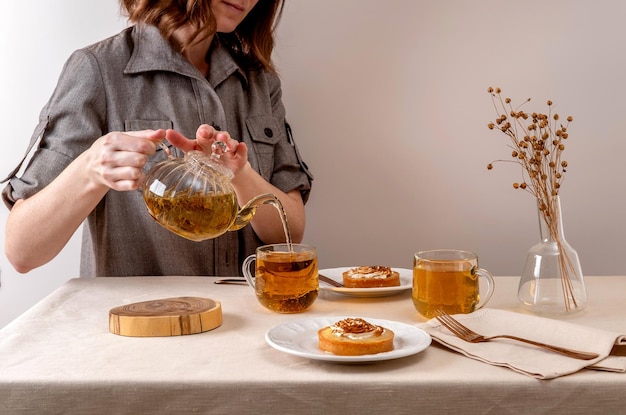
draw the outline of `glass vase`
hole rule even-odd
[[[560,196],[552,196],[545,199],[537,199],[540,233],[541,241],[529,250],[521,277],[518,290],[518,297],[527,309],[535,313],[556,315],[576,312],[584,309],[587,303],[586,290],[578,254],[565,239],[562,222]]]

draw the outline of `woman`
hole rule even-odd
[[[282,242],[286,238],[277,211],[269,206],[259,209],[250,226],[204,242],[191,242],[167,231],[149,217],[139,191],[146,169],[167,157],[157,144],[163,141],[176,157],[192,149],[208,152],[214,140],[225,141],[229,150],[222,159],[235,175],[232,182],[240,206],[259,193],[275,193],[284,206],[294,243],[302,239],[305,222],[304,207],[312,180],[291,139],[281,98],[280,82],[271,61],[273,30],[282,12],[283,0],[142,0],[120,0],[133,25],[117,35],[73,53],[65,65],[55,91],[41,113],[30,147],[39,144],[23,174],[18,177],[19,165],[9,177],[2,197],[11,210],[7,221],[5,247],[7,257],[18,272],[25,273],[52,260],[85,220],[81,261],[81,276],[181,275],[240,275],[240,263],[261,244]]]

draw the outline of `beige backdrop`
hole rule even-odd
[[[476,250],[484,267],[499,275],[519,275],[527,249],[539,239],[534,197],[510,186],[521,177],[518,167],[504,162],[488,172],[485,165],[495,159],[510,157],[505,137],[489,131],[485,125],[495,116],[486,87],[499,86],[518,103],[531,96],[527,111],[545,111],[545,100],[552,99],[559,114],[574,116],[565,157],[570,165],[561,193],[567,240],[578,250],[586,275],[622,275],[625,224],[621,217],[626,201],[621,167],[626,145],[623,135],[626,61],[624,55],[626,4],[620,0],[531,0],[524,2],[493,0],[464,1],[364,0],[288,0],[281,26],[276,58],[283,79],[284,99],[299,148],[316,176],[309,205],[306,241],[318,246],[321,267],[379,264],[410,268],[414,251],[444,246]],[[5,7],[0,41],[3,64],[0,69],[3,140],[0,175],[4,175],[20,159],[40,111],[51,92],[63,63],[72,50],[113,34],[126,25],[114,0],[94,2],[38,0]],[[78,234],[56,260],[27,275],[18,275],[1,254],[0,327],[69,278],[78,275]],[[3,236],[7,210],[0,207],[0,230]]]

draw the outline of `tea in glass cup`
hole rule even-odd
[[[492,296],[494,289],[494,281],[492,275],[487,271],[478,267],[478,259],[476,254],[468,251],[445,249],[416,252],[414,258],[412,294],[413,303],[418,312],[425,317],[432,318],[436,316],[436,310],[441,309],[450,314],[465,314],[470,313],[484,306]],[[487,284],[486,292],[481,295],[479,280],[480,276],[484,278]]]
[[[265,307],[273,311],[281,313],[297,313],[305,311],[314,303],[318,296],[319,287],[317,251],[314,247],[302,244],[275,244],[258,247],[255,255],[250,255],[244,260],[242,268],[244,276],[250,285],[254,288],[258,301]],[[252,262],[256,262],[254,277],[250,271]]]

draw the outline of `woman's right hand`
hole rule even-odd
[[[112,132],[101,137],[94,142],[88,151],[87,169],[94,181],[117,191],[135,190],[141,187],[145,176],[143,168],[149,157],[155,153],[157,144],[165,138],[165,130],[149,130],[125,132]]]
[[[155,153],[157,143],[165,137],[165,130],[147,130],[124,133],[113,132],[98,138],[89,149],[81,154],[47,186],[29,198],[17,200],[10,213],[6,225],[5,252],[7,257],[16,270],[22,274],[46,263],[56,256],[102,198],[111,189],[121,191],[134,190],[140,187],[144,179],[143,168],[150,155]]]

